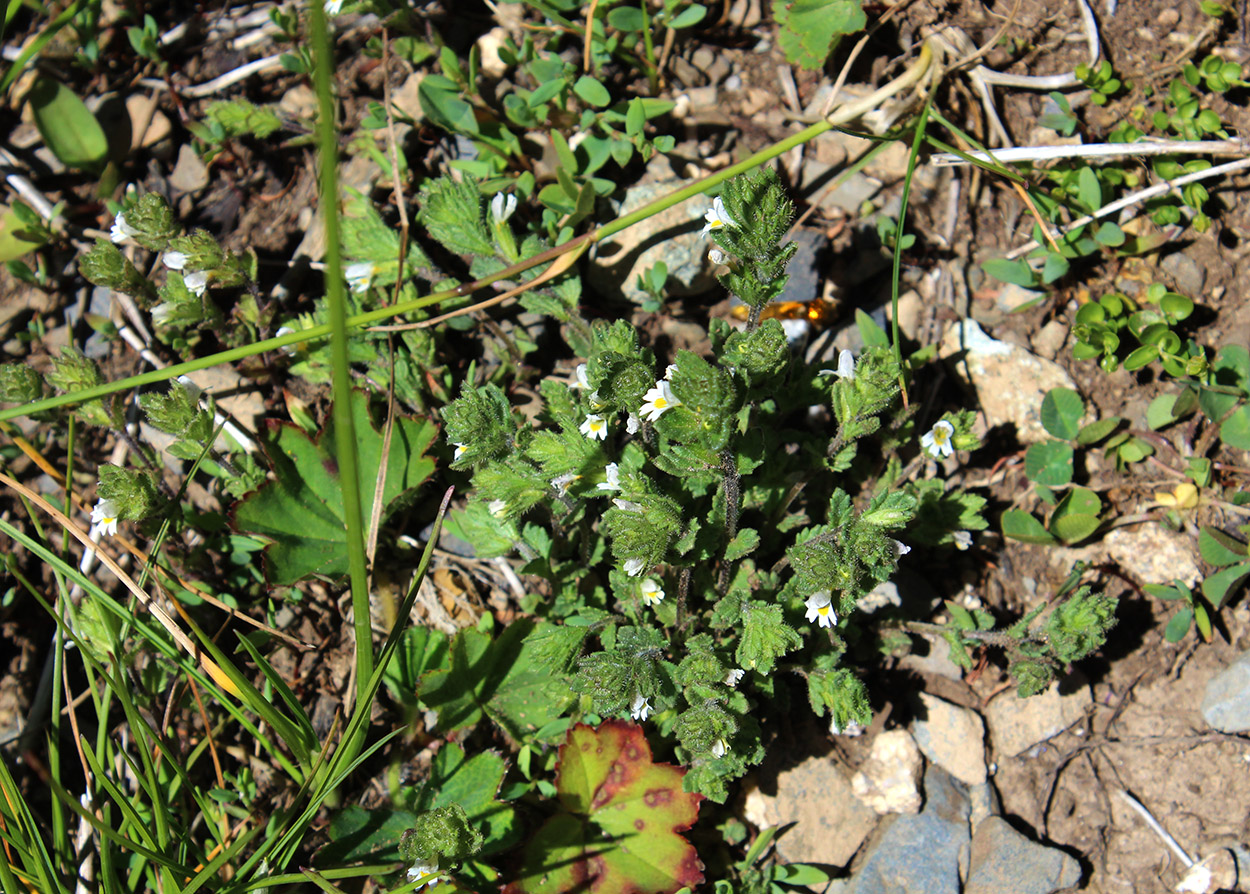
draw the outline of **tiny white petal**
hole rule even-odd
[[[952,455],[954,449],[952,439],[954,428],[952,424],[945,420],[938,420],[930,430],[921,437],[921,445],[925,452],[934,458],[940,458]]]
[[[701,233],[701,237],[706,237],[712,232],[728,225],[736,226],[735,222],[728,216],[721,197],[716,197],[713,201],[713,207],[705,213],[705,225]]]
[[[180,271],[184,269],[188,259],[184,252],[176,251],[168,251],[163,254],[162,259],[163,263],[168,269]]]
[[[712,248],[708,254],[709,260],[718,265],[726,263],[726,257],[723,252],[716,248]]]
[[[821,627],[828,628],[836,624],[837,618],[836,613],[832,608],[830,591],[825,590],[812,594],[805,602],[806,611],[805,619],[810,622],[815,621]]]
[[[672,377],[677,370],[676,364],[668,364],[666,367],[663,379],[667,381],[671,381]]]
[[[568,473],[552,479],[550,483],[561,497],[566,496],[571,483],[582,476],[574,473]]]
[[[645,402],[639,410],[638,415],[643,419],[649,422],[655,422],[665,412],[673,407],[680,406],[681,402],[673,394],[671,386],[667,380],[661,380],[644,395]]]
[[[410,882],[418,882],[417,886],[414,891],[428,885],[432,887],[438,884],[439,869],[437,859],[431,864],[414,863],[407,871],[407,876]]]
[[[139,232],[127,222],[123,212],[118,212],[110,229],[110,238],[113,243],[118,244],[136,235]]]
[[[196,383],[191,380],[189,376],[183,375],[177,377],[176,381],[186,389],[192,401],[197,403],[202,395],[203,391]]]
[[[955,547],[961,551],[969,549],[972,545],[972,536],[970,532],[966,531],[959,531],[954,533],[953,538]]]
[[[622,511],[633,513],[640,513],[643,509],[642,505],[636,502],[626,500],[618,498],[613,498],[613,504]]]
[[[660,584],[652,578],[645,578],[640,584],[640,590],[644,603],[649,606],[653,606],[662,602],[665,597],[665,593]]]
[[[111,536],[116,534],[118,527],[118,511],[114,502],[111,500],[100,498],[93,508],[91,518],[93,529],[99,531],[104,535]]]
[[[723,737],[715,740],[712,746],[711,751],[714,757],[719,758],[723,757],[729,750],[728,744]]]
[[[584,363],[576,365],[575,374],[575,381],[569,385],[570,389],[589,389],[589,384],[587,376],[588,366]]]
[[[626,429],[627,433],[631,435],[636,433],[640,427],[641,422],[637,415],[630,413],[627,419]]]
[[[723,681],[725,685],[732,687],[736,687],[738,683],[742,680],[745,674],[744,670],[740,668],[736,668],[729,671]]]
[[[168,321],[172,313],[173,309],[167,302],[161,302],[151,308],[150,313],[153,324],[158,326],[165,325]]]
[[[897,540],[892,540],[893,545],[894,545],[897,558],[910,553],[911,547]]]
[[[324,11],[326,15],[334,16],[339,14],[343,5],[344,0],[327,0],[324,4]],[[410,879],[411,875],[412,870],[410,870]]]
[[[502,500],[493,500],[488,505],[488,510],[493,517],[501,518],[505,515],[507,507],[506,501]]]
[[[199,297],[203,297],[207,288],[208,280],[208,276],[207,272],[200,271],[188,274],[184,276],[184,283],[187,289]]]
[[[509,194],[498,193],[491,199],[490,206],[492,217],[496,224],[501,224],[508,220],[514,212],[517,206],[517,199],[515,195]]]
[[[644,568],[644,560],[640,558],[630,558],[624,564],[624,569],[627,574],[631,576],[636,576],[642,572]]]
[[[453,458],[453,462],[459,460],[467,450],[467,445],[461,443],[453,442],[452,445],[455,449]]]
[[[644,722],[652,711],[648,698],[644,697],[640,694],[636,694],[631,705],[631,717],[635,720]]]
[[[615,491],[620,490],[619,475],[619,467],[617,463],[608,463],[605,467],[605,472],[606,480],[597,485],[598,490],[611,491]]]
[[[353,293],[361,294],[367,291],[370,286],[375,270],[374,265],[370,262],[357,262],[348,266],[345,271],[345,278]]]

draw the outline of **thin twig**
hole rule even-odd
[[[999,149],[992,152],[972,151],[962,156],[951,153],[937,153],[930,158],[930,163],[936,166],[960,166],[970,164],[969,159],[1002,163],[1034,163],[1077,158],[1128,158],[1161,155],[1178,155],[1191,154],[1244,156],[1250,148],[1246,141],[1237,139],[1214,141],[1159,141],[1151,140],[1133,143],[1103,143],[1061,146],[1015,147]]]
[[[1119,795],[1143,820],[1151,830],[1155,832],[1187,867],[1194,865],[1195,861],[1184,849],[1162,826],[1153,816],[1148,809],[1124,790],[1116,789]]]

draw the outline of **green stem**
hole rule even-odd
[[[571,251],[582,251],[587,245],[601,241],[639,222],[717,186],[729,179],[777,157],[793,148],[859,116],[919,81],[929,69],[933,55],[926,44],[916,62],[902,75],[863,99],[839,108],[834,114],[730,167],[709,175],[598,228],[471,283],[349,317],[345,321],[346,329],[352,330],[404,315],[455,298],[464,297],[498,281],[516,278],[518,274],[550,262]],[[27,415],[106,396],[118,391],[164,381],[221,364],[234,362],[263,352],[324,338],[331,334],[331,325],[324,324],[131,377],[0,411],[0,421]]]
[[[651,30],[651,21],[648,10],[648,0],[640,0],[642,19],[642,29],[647,66],[647,75],[649,83],[650,93],[653,97],[659,89],[658,67],[657,67]]]
[[[320,126],[318,130],[322,212],[324,220],[327,250],[325,285],[331,350],[333,403],[336,455],[342,491],[355,646],[357,710],[367,710],[368,687],[374,665],[363,516],[360,499],[356,452],[357,446],[352,409],[352,387],[347,337],[348,327],[340,246],[340,228],[338,203],[337,132],[331,81],[334,70],[333,50],[322,4],[311,3],[312,38],[316,59],[313,73],[319,108]],[[360,747],[358,741],[346,747]]]

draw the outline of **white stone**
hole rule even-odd
[[[1020,698],[1013,689],[1002,693],[992,700],[986,708],[985,717],[996,753],[1001,756],[1014,756],[1058,734],[1082,718],[1092,699],[1088,686],[1081,684],[1067,694],[1059,694],[1060,682],[1054,682],[1043,692],[1025,699]]]
[[[948,702],[923,692],[920,696],[926,717],[915,720],[913,737],[926,758],[940,766],[957,779],[970,785],[978,785],[987,779],[984,742],[984,722],[975,711]]]
[[[919,813],[922,801],[919,785],[923,764],[923,758],[915,742],[906,730],[894,730],[879,734],[873,742],[869,758],[852,779],[852,790],[858,799],[879,814]]]

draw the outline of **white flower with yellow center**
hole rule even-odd
[[[805,602],[807,610],[805,618],[808,622],[816,621],[820,627],[829,628],[836,624],[837,617],[831,603],[831,591],[825,590],[811,595]]]
[[[347,266],[345,273],[345,278],[352,292],[356,294],[363,294],[369,289],[375,270],[374,264],[370,262],[358,262]]]
[[[507,510],[507,502],[504,500],[494,500],[489,503],[487,508],[490,514],[496,518],[503,518]]]
[[[950,422],[945,420],[938,420],[930,430],[921,437],[921,445],[925,452],[935,459],[950,456],[954,450],[952,440],[954,428]]]
[[[659,582],[651,578],[645,578],[640,584],[640,590],[643,601],[647,606],[654,606],[662,602],[665,597],[665,593]]]
[[[138,230],[127,223],[124,213],[118,211],[110,230],[110,238],[113,243],[119,244],[138,234]]]
[[[579,427],[579,431],[586,437],[590,439],[606,440],[607,434],[607,421],[603,416],[596,414],[588,414],[584,422]]]
[[[436,858],[431,864],[415,863],[407,870],[407,876],[410,882],[417,882],[414,892],[425,886],[434,887],[440,880],[438,862]]]
[[[458,461],[463,456],[467,449],[467,445],[459,442],[452,442],[452,445],[455,449],[453,458],[453,462]]]
[[[588,374],[588,364],[582,363],[575,368],[575,377],[573,382],[568,385],[571,390],[585,389],[589,389]]]
[[[606,480],[597,484],[597,489],[605,491],[620,491],[619,468],[618,463],[608,463],[605,467],[605,476]]]
[[[971,533],[967,531],[959,531],[954,533],[953,538],[954,544],[957,549],[961,551],[966,551],[971,547],[973,542]]]
[[[713,232],[727,226],[736,226],[736,224],[727,213],[721,198],[717,196],[713,201],[713,207],[705,213],[705,225],[700,235],[706,237]]]
[[[723,681],[724,685],[731,687],[736,687],[738,683],[742,680],[745,674],[744,670],[740,668],[736,668],[729,671]]]
[[[714,757],[720,758],[729,752],[729,746],[724,738],[718,738],[712,743],[711,752]]]
[[[115,504],[112,500],[100,498],[97,502],[92,511],[91,519],[93,530],[105,536],[111,536],[116,535],[118,527],[118,512]]]
[[[649,703],[649,697],[644,697],[640,694],[636,694],[633,699],[631,706],[631,717],[637,721],[645,721],[653,709]]]
[[[664,412],[673,407],[680,406],[681,402],[673,395],[669,381],[661,380],[644,395],[645,402],[639,410],[638,414],[644,421],[655,422]]]

